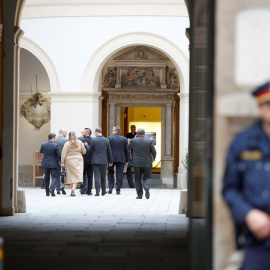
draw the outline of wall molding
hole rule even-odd
[[[100,16],[174,16],[187,17],[188,14],[185,2],[182,0],[131,0],[128,1],[124,0],[70,0],[63,3],[60,1],[53,1],[53,3],[47,3],[50,1],[44,0],[27,0],[23,8],[22,17],[23,19],[28,18],[60,17],[80,17],[91,16],[95,17]]]

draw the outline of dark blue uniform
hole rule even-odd
[[[259,121],[245,131],[236,136],[230,147],[228,154],[225,174],[224,178],[223,195],[230,208],[237,226],[241,226],[245,227],[245,218],[248,212],[255,208],[270,214],[270,140],[262,129],[262,122]],[[264,240],[260,241],[246,228],[245,241],[244,247],[245,251],[245,256],[243,269],[262,270],[270,269],[270,237]]]

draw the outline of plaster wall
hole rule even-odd
[[[98,49],[109,41],[120,35],[132,32],[147,32],[161,36],[182,50],[188,59],[188,40],[185,35],[185,30],[189,25],[188,17],[148,17],[144,16],[136,17],[124,17],[79,17],[39,18],[21,19],[21,27],[25,33],[24,36],[40,46],[53,62],[57,73],[59,77],[60,91],[69,92],[76,92],[80,91],[89,92],[96,92],[98,89],[81,88],[82,77],[90,59],[94,56],[94,54]],[[93,77],[93,74],[88,75]]]
[[[81,135],[81,130],[87,127],[91,128],[93,132],[93,130],[99,126],[98,119],[99,121],[99,107],[98,94],[94,95],[90,94],[76,93],[69,93],[69,95],[63,94],[55,94],[51,93],[51,132],[58,134],[59,129],[63,127],[69,132],[73,131],[76,133],[77,137]]]
[[[19,124],[18,147],[18,185],[32,185],[33,173],[33,154],[34,150],[39,150],[42,143],[47,141],[47,137],[50,132],[50,121],[42,126],[40,129],[36,129],[33,125],[28,122],[23,115],[19,115]],[[36,74],[37,76],[37,86],[38,92],[40,92],[46,97],[50,99],[47,92],[50,92],[50,83],[48,75],[42,63],[32,53],[25,49],[21,49],[20,54],[20,68],[19,101],[19,110],[25,101],[33,95],[36,91]]]
[[[43,92],[47,93],[51,91],[50,88],[50,83],[47,72],[46,71],[44,67],[38,59],[30,52],[24,49],[21,49],[20,54],[20,87],[19,92],[21,93],[25,93],[33,94],[37,91],[43,93]],[[36,74],[37,76],[37,90],[36,87]],[[31,92],[32,89],[32,93]]]

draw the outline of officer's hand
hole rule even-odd
[[[270,235],[270,216],[266,213],[257,209],[254,209],[247,213],[245,220],[247,225],[247,226],[249,229],[254,235],[258,240],[262,240],[266,238]]]

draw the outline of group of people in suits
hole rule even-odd
[[[46,196],[55,196],[55,187],[57,190],[57,194],[66,194],[64,184],[60,182],[61,168],[65,168],[66,177],[65,184],[71,185],[71,196],[76,196],[75,191],[78,184],[80,184],[80,190],[81,194],[85,194],[92,195],[93,181],[93,173],[95,182],[96,196],[108,194],[112,193],[115,186],[117,196],[121,194],[121,190],[123,183],[124,172],[126,169],[127,178],[130,188],[136,188],[137,194],[137,199],[142,199],[143,195],[145,189],[145,198],[150,199],[150,193],[152,170],[152,162],[155,160],[156,152],[153,141],[145,137],[145,130],[140,127],[136,133],[136,127],[132,124],[130,133],[125,137],[121,136],[121,129],[117,126],[113,127],[112,136],[106,138],[102,135],[102,131],[99,127],[95,129],[95,137],[91,138],[91,128],[85,128],[81,137],[77,138],[74,132],[70,131],[68,140],[66,137],[68,133],[63,129],[59,130],[59,135],[56,139],[56,134],[52,133],[48,134],[48,142],[42,143],[40,152],[45,154],[41,165],[44,169],[45,174],[44,179],[46,192]],[[132,179],[132,174],[131,167],[134,166],[135,186]],[[106,175],[108,171],[108,192],[106,190]],[[52,180],[50,186],[50,175]]]

